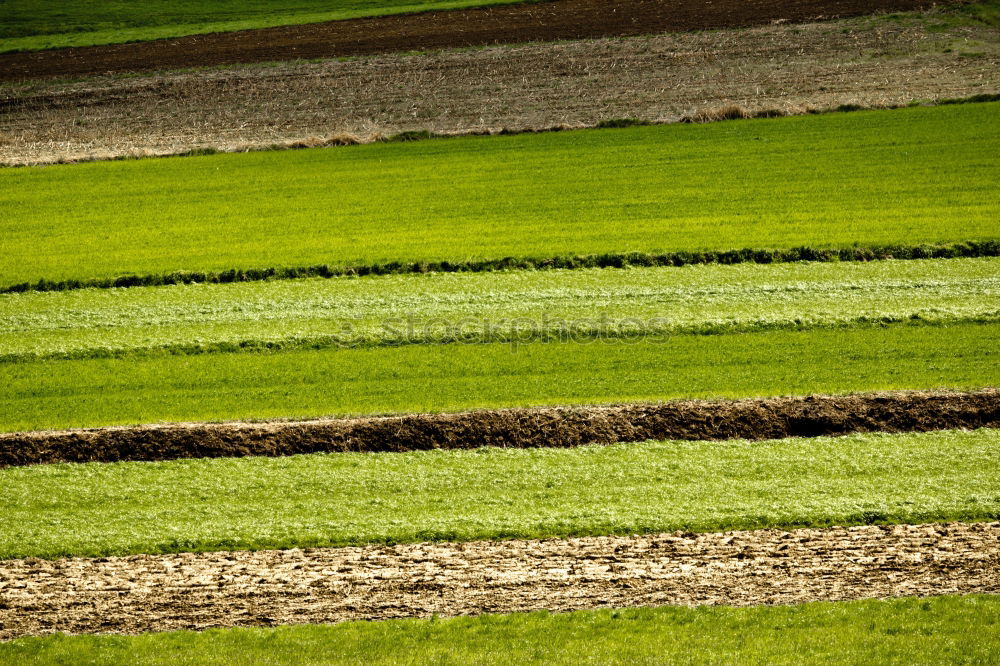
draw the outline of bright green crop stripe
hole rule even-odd
[[[1000,258],[826,263],[699,265],[680,268],[602,269],[386,276],[96,290],[0,295],[0,359],[12,361],[32,355],[97,357],[167,349],[175,353],[285,347],[395,344],[453,340],[498,341],[536,336],[544,340],[598,334],[746,331],[896,321],[946,322],[967,319],[1000,319]]]
[[[262,458],[180,460],[160,463],[98,463],[46,465],[0,469],[0,501],[6,519],[0,523],[0,558],[44,557],[347,545],[369,543],[643,533],[678,530],[715,531],[730,529],[992,519],[1000,517],[1000,430],[977,430],[895,435],[873,434],[835,438],[802,438],[761,442],[655,442],[560,449],[486,449],[395,454],[341,454]]]
[[[757,664],[845,663],[858,664],[979,664],[992,662],[1000,648],[1000,596],[957,596],[925,598],[812,603],[791,606],[610,609],[552,614],[546,612],[439,619],[415,619],[266,628],[168,632],[135,636],[55,636],[22,639],[0,644],[0,659],[11,666],[60,663],[142,664],[174,666],[189,664],[436,664],[640,664],[663,663],[706,664],[730,663]]]
[[[1000,102],[680,126],[661,126],[502,137],[480,137],[342,148],[71,165],[0,171],[0,287],[27,281],[104,277],[136,273],[406,261],[638,251],[790,247],[839,247],[852,245],[997,240],[1000,205],[994,186],[1000,179]]]
[[[525,0],[144,0],[140,2],[124,0],[4,0],[0,5],[0,52],[116,43],[284,25],[290,25],[410,12],[517,3]]]
[[[0,364],[0,429],[11,431],[174,421],[192,421],[458,410],[481,407],[609,403],[691,397],[738,397],[850,392],[889,389],[971,388],[1000,385],[1000,324],[956,324],[760,332],[710,336],[682,335],[567,343],[431,345],[252,354],[222,354],[123,359],[101,359]]]

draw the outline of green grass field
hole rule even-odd
[[[399,344],[425,342],[522,340],[534,334],[537,338],[555,340],[595,335],[731,332],[905,321],[937,323],[974,319],[1000,319],[1000,258],[789,264],[696,265],[677,268],[600,269],[401,275],[119,289],[96,289],[0,295],[0,359],[10,361],[44,357],[110,357],[162,351],[177,353]]]
[[[0,469],[0,498],[6,514],[0,529],[0,558],[83,556],[348,545],[352,544],[647,533],[678,530],[707,531],[756,528],[1000,519],[1000,473],[994,463],[1000,454],[1000,431],[984,429],[896,435],[878,434],[749,442],[653,442],[558,449],[484,449],[393,454],[326,454],[270,458],[201,459],[151,463],[102,463],[46,465]]]
[[[1000,179],[1000,103],[988,103],[677,126],[661,126],[502,137],[467,138],[309,150],[82,164],[0,170],[0,287],[27,281],[104,277],[122,274],[386,261],[452,260],[610,252],[913,243],[997,239],[1000,205],[993,184]]]
[[[115,359],[57,360],[0,364],[0,430],[13,431],[174,421],[223,420],[459,410],[483,407],[614,403],[692,397],[740,397],[840,393],[887,389],[974,388],[1000,385],[1000,324],[963,323],[938,326],[891,325],[840,329],[784,330],[726,335],[684,335],[555,343],[425,345],[252,354],[217,354]]]
[[[683,125],[385,143],[346,147],[0,169],[0,291],[35,282],[39,291],[0,294],[0,432],[154,423],[434,412],[489,408],[1000,386],[1000,257],[440,273],[97,289],[73,281],[228,270],[492,260],[606,254],[808,248],[853,251],[892,247],[1000,241],[1000,102]],[[813,526],[1000,520],[1000,429],[763,441],[655,441],[575,448],[496,449],[41,465],[0,469],[0,559],[129,554]],[[1000,596],[970,596],[750,608],[669,608],[526,614],[119,636],[53,636],[0,643],[1,663],[803,663],[987,663],[1000,652]],[[522,0],[147,0],[0,0],[0,51],[105,43],[398,12],[515,2]],[[999,0],[932,14],[942,27],[966,22],[997,23]],[[907,15],[857,19],[865,29],[926,19]]]
[[[993,596],[959,596],[825,603],[749,608],[714,607],[682,608],[675,607],[586,611],[560,614],[538,613],[296,626],[274,628],[170,632],[137,636],[53,636],[0,643],[0,660],[12,666],[39,664],[270,664],[532,664],[577,663],[587,664],[720,663],[772,664],[833,663],[870,664],[980,664],[992,662],[1000,649],[1000,598]]]
[[[523,0],[146,0],[140,2],[118,0],[4,0],[0,5],[0,52],[118,43],[208,33],[431,10],[515,3]]]

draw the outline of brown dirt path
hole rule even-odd
[[[593,537],[559,540],[420,544],[383,547],[190,554],[97,559],[23,560],[0,562],[0,640],[59,631],[71,633],[134,633],[166,630],[423,617],[436,613],[447,616],[539,610],[563,611],[608,607],[721,604],[740,606],[925,595],[1000,592],[1000,523],[754,531],[694,535],[681,533],[631,537]]]
[[[203,35],[130,44],[75,48],[0,55],[0,80],[17,80],[48,76],[77,76],[111,72],[142,71],[242,63],[364,55],[388,52],[640,34],[759,25],[779,21],[804,21],[891,11],[908,11],[942,3],[931,0],[557,0],[550,2],[361,19]]]
[[[871,432],[917,432],[957,428],[1000,427],[1000,389],[985,389],[973,392],[890,392],[853,395],[710,401],[681,401],[601,407],[521,408],[460,413],[260,423],[178,424],[79,430],[0,434],[0,467],[61,462],[149,461],[199,457],[276,456],[322,452],[393,452],[435,449],[465,449],[485,446],[508,447],[559,447],[666,439],[696,440],[743,439],[772,439]]]

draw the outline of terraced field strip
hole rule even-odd
[[[0,230],[6,262],[0,267],[0,287],[28,282],[115,277],[124,273],[153,274],[327,264],[354,265],[625,252],[724,250],[735,248],[818,248],[997,240],[996,223],[1000,208],[991,186],[1000,176],[1000,104],[988,103],[681,126],[667,126],[523,136],[471,138],[321,150],[70,165],[0,171]]]
[[[0,361],[11,362],[47,358],[99,358],[162,353],[183,354],[459,342],[527,342],[535,339],[562,342],[588,339],[695,333],[707,334],[818,327],[841,327],[898,322],[937,324],[1000,320],[1000,258],[779,264],[697,265],[679,268],[596,269],[405,275],[95,290],[0,295]]]
[[[119,556],[137,554],[355,546],[420,542],[646,534],[684,530],[700,532],[847,525],[998,520],[1000,515],[996,458],[1000,452],[1000,429],[891,434],[878,433],[759,441],[666,441],[566,448],[500,449],[232,458],[139,462],[41,465],[0,469],[0,495],[6,512],[0,527],[0,559]]]
[[[1000,647],[995,631],[970,632],[970,627],[990,627],[1000,621],[1000,597],[993,595],[964,595],[747,607],[710,606],[609,609],[551,614],[545,611],[468,617],[390,620],[378,622],[346,622],[330,625],[288,625],[279,627],[149,633],[140,635],[51,635],[0,642],[0,659],[12,665],[93,661],[109,664],[237,664],[250,663],[288,664],[427,663],[465,665],[473,662],[510,665],[591,662],[606,664],[629,664],[653,662],[717,663],[719,653],[739,663],[800,664],[805,660],[818,662],[887,663],[898,660],[914,663],[988,663]]]
[[[1000,391],[993,389],[967,393],[891,393],[837,397],[821,396],[764,400],[671,402],[662,404],[596,408],[516,409],[449,414],[299,422],[196,424],[27,433],[0,433],[0,466],[69,462],[101,462],[342,452],[394,452],[445,449],[467,449],[488,446],[509,448],[562,447],[662,439],[708,440],[729,439],[772,439],[800,436],[841,435],[863,432],[918,432],[958,428],[1000,427]]]
[[[225,68],[212,71],[90,77],[81,81],[49,80],[0,84],[0,129],[9,139],[0,145],[0,163],[9,165],[184,153],[193,149],[240,151],[278,146],[311,146],[376,140],[405,132],[464,133],[588,126],[623,118],[671,122],[687,117],[712,118],[711,110],[736,104],[750,113],[794,113],[852,105],[868,108],[1000,92],[1000,1],[988,0],[969,4],[938,6],[925,12],[690,33],[483,48]]]
[[[729,335],[678,335],[572,341],[387,347],[248,354],[216,354],[0,363],[0,431],[46,430],[146,423],[275,419],[457,411],[500,407],[613,404],[688,398],[734,398],[907,389],[974,389],[1000,386],[1000,324],[957,323],[938,326],[878,325],[840,329],[777,330]]]
[[[608,607],[721,604],[750,605],[943,594],[1000,593],[1000,523],[811,529],[691,535],[679,533],[632,537],[590,537],[562,540],[424,544],[327,550],[235,552],[79,560],[0,562],[0,639],[55,632],[118,633],[390,618],[467,615],[489,612],[562,611]]]
[[[7,80],[28,79],[43,76],[77,76],[99,73],[170,69],[305,58],[324,58],[390,52],[509,43],[645,34],[681,30],[696,30],[766,24],[776,21],[800,21],[892,11],[906,11],[933,5],[929,0],[719,0],[708,2],[686,0],[560,0],[553,2],[519,4],[486,8],[362,19],[298,26],[289,26],[138,43],[0,55],[0,78]]]

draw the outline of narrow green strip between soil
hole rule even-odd
[[[727,122],[355,146],[348,149],[215,155],[180,159],[93,163],[0,171],[0,231],[4,261],[0,266],[0,285],[110,281],[124,273],[156,276],[181,272],[223,272],[235,267],[382,266],[447,262],[471,266],[488,258],[691,253],[745,247],[786,249],[808,246],[814,249],[893,247],[996,241],[1000,207],[992,186],[1000,177],[1000,102]]]
[[[0,505],[4,506],[4,521],[0,525],[0,558],[87,556],[348,545],[446,540],[450,541],[763,528],[1000,519],[1000,429],[912,434],[876,434],[747,442],[666,441],[559,449],[485,449],[392,454],[322,454],[276,458],[201,459],[148,463],[97,463],[44,465],[0,470]]]
[[[473,408],[634,402],[696,397],[723,398],[858,392],[897,389],[970,389],[1000,385],[1000,324],[965,323],[935,326],[890,325],[885,327],[775,331],[709,336],[679,335],[557,343],[430,345],[269,353],[46,361],[0,365],[0,431],[23,431],[175,421],[208,421],[469,410]]]
[[[528,664],[577,663],[612,664],[663,663],[716,664],[721,662],[782,664],[823,663],[885,664],[979,664],[991,662],[1000,650],[1000,596],[973,595],[965,596],[815,603],[773,607],[672,607],[585,611],[557,614],[543,612],[444,619],[435,618],[252,629],[219,629],[202,632],[182,631],[131,636],[53,636],[0,643],[0,660],[12,666],[39,664],[245,664]]]

